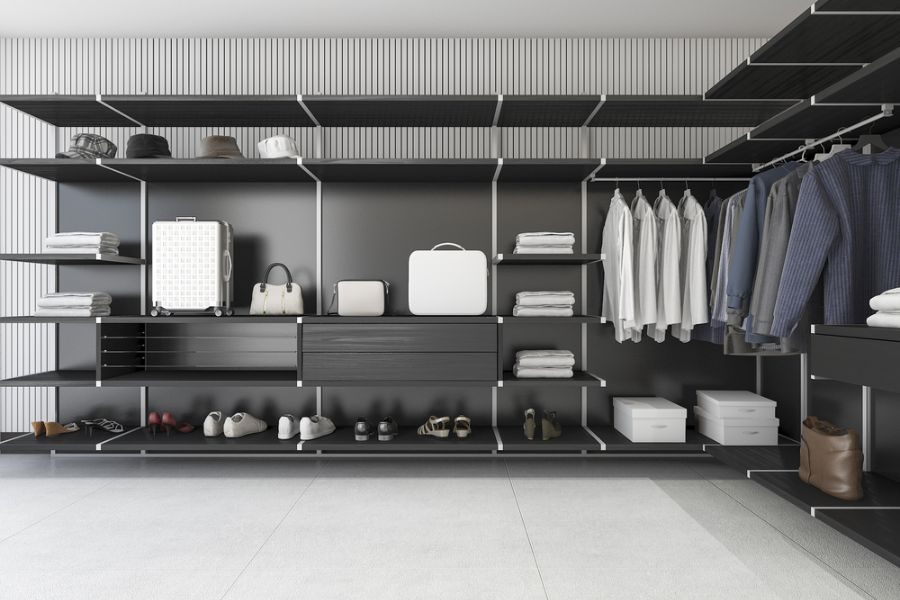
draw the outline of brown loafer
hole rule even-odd
[[[36,421],[31,423],[33,429],[34,435],[36,438],[41,436],[42,434],[46,434],[46,430],[44,422],[40,421]]]

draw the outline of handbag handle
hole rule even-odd
[[[264,292],[269,279],[270,273],[273,269],[277,267],[283,270],[286,275],[287,280],[286,291],[290,293],[292,289],[293,280],[289,269],[283,263],[272,263],[267,268],[264,275],[263,280],[260,284],[260,291]]]
[[[430,250],[434,251],[438,248],[445,246],[449,246],[457,248],[457,249],[465,251],[465,248],[458,244],[450,242],[444,242],[436,245]]]

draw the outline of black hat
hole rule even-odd
[[[136,134],[131,136],[128,140],[126,148],[126,158],[171,158],[171,154],[167,140],[163,137],[151,134]]]
[[[70,145],[68,151],[57,153],[55,158],[84,158],[88,159],[105,158],[114,158],[117,151],[116,145],[104,137],[96,134],[84,133],[79,133],[72,136]]]

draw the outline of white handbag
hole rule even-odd
[[[386,311],[388,304],[389,283],[381,280],[342,280],[335,283],[332,299],[329,309],[330,315],[335,313],[341,316],[382,316]],[[336,310],[331,312],[336,306]]]
[[[487,309],[487,283],[488,271],[486,255],[480,251],[468,251],[456,243],[441,243],[428,250],[419,250],[411,253],[409,259],[409,311],[415,315],[482,315]],[[443,251],[437,249],[446,246],[454,247],[459,250]]]
[[[304,310],[301,286],[293,282],[290,270],[282,263],[273,263],[267,267],[263,281],[254,285],[252,293],[250,315],[302,315]],[[270,272],[277,267],[282,269],[286,275],[287,284],[274,284],[268,283]]]

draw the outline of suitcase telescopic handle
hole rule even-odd
[[[454,247],[460,250],[466,251],[465,250],[465,248],[458,244],[450,242],[445,242],[435,245],[431,250],[433,251],[441,247],[448,246]]]
[[[228,250],[224,250],[224,257],[225,266],[224,281],[230,281],[232,276],[233,268],[233,262],[231,254]]]

